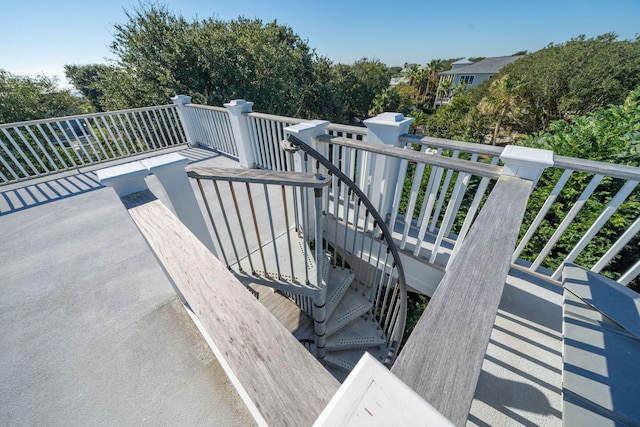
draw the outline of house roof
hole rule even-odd
[[[451,64],[452,66],[457,65],[468,65],[473,64],[473,62],[465,58],[462,59],[457,61],[456,61]]]
[[[486,58],[480,61],[467,66],[455,68],[441,73],[441,75],[476,74],[495,74],[504,66],[522,57],[523,56],[503,56],[501,57],[496,57]]]

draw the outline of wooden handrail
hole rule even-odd
[[[421,136],[406,134],[399,137],[399,142],[407,144],[417,144],[437,147],[471,153],[475,153],[493,156],[500,156],[505,147],[500,147],[483,144],[473,143],[426,136]]]
[[[519,230],[525,210],[532,183],[513,176],[502,176],[496,184],[458,253],[451,262],[433,297],[400,354],[391,371],[395,374],[456,425],[465,425],[497,312]]]
[[[189,108],[201,109],[220,112],[224,113],[228,113],[227,109],[223,107],[214,106],[201,104],[194,104],[191,103],[183,105],[186,107]]]
[[[363,141],[359,141],[327,135],[322,135],[316,138],[320,141],[383,155],[414,162],[422,163],[472,174],[493,179],[497,179],[502,172],[503,168],[498,166],[447,157],[433,155],[428,153],[423,153],[418,151],[380,145]]]
[[[325,174],[320,174],[297,172],[287,172],[252,169],[238,169],[194,166],[187,167],[187,175],[191,178],[195,179],[216,180],[259,184],[292,186],[308,188],[321,188],[329,185],[331,181],[329,176]]]
[[[150,191],[146,190],[123,197],[122,202],[159,261],[195,314],[212,343],[214,352],[241,395],[261,424],[274,425],[312,425],[339,387],[339,383],[325,369],[296,339],[227,269]]]

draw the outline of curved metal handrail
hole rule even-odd
[[[334,175],[347,186],[358,197],[368,210],[379,227],[387,247],[387,251],[391,253],[393,260],[392,268],[396,268],[399,292],[400,304],[397,320],[398,322],[392,330],[393,334],[390,338],[389,354],[385,362],[389,367],[394,361],[403,336],[406,321],[407,303],[407,289],[404,271],[399,253],[393,241],[392,236],[384,220],[362,190],[346,175],[330,161],[317,151],[293,135],[288,135],[287,140],[293,147],[298,147],[321,164],[328,170],[330,174]]]

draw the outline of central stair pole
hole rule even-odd
[[[316,352],[317,358],[321,360],[325,357],[326,353],[325,347],[326,345],[326,322],[327,318],[326,311],[326,307],[327,285],[324,279],[325,263],[322,238],[323,224],[322,206],[323,196],[323,188],[314,188],[315,214],[315,242],[316,286],[318,287],[314,301],[314,307],[313,311]],[[316,179],[324,179],[321,174],[317,174]]]

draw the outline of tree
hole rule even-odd
[[[496,145],[497,138],[504,119],[510,114],[513,114],[516,110],[521,97],[522,86],[522,82],[518,82],[508,75],[504,75],[491,81],[489,88],[489,94],[483,98],[477,106],[481,114],[491,116],[495,116],[495,125],[491,139],[491,145]]]
[[[387,67],[378,60],[370,60],[366,58],[362,58],[351,65],[342,64],[338,64],[333,67],[333,89],[338,95],[345,109],[345,117],[347,121],[351,121],[367,117],[375,97],[384,90],[389,87],[390,76]]]
[[[88,65],[65,65],[65,76],[74,87],[81,92],[88,101],[92,104],[96,111],[103,111],[102,104],[104,101],[104,91],[100,83],[114,71],[112,67],[102,64],[90,64]]]
[[[165,6],[148,5],[127,13],[128,22],[115,25],[114,38],[111,48],[117,58],[115,67],[100,86],[103,91],[103,103],[109,98],[118,100],[123,108],[166,103],[169,97],[182,93],[190,94],[195,102],[219,105],[232,99],[242,98],[251,99],[262,112],[291,115],[312,109],[307,103],[314,100],[312,94],[322,92],[322,88],[316,88],[314,64],[319,58],[301,38],[288,27],[280,25],[275,21],[269,23],[243,18],[227,22],[215,19],[189,21],[172,13]],[[117,93],[124,81],[130,85],[126,94]]]
[[[127,23],[115,25],[114,38],[111,48],[117,58],[113,64],[105,65],[67,66],[68,77],[101,110],[121,109],[167,103],[170,97],[180,93],[189,94],[195,103],[220,105],[233,99],[243,98],[253,101],[257,111],[297,117],[320,117],[345,123],[366,117],[375,96],[388,86],[391,72],[381,61],[364,58],[350,65],[340,64],[334,65],[326,58],[318,56],[291,28],[279,24],[275,21],[267,23],[240,17],[229,22],[211,18],[189,21],[171,12],[164,6],[148,4],[127,13]]]
[[[0,68],[0,123],[8,123],[87,113],[92,111],[91,105],[82,98],[72,95],[70,90],[62,90],[58,88],[56,80],[42,75],[33,77],[29,76],[14,75]]]
[[[463,91],[452,98],[450,104],[444,105],[438,108],[435,113],[427,118],[427,135],[432,136],[463,141],[483,143],[489,129],[488,118],[480,114],[477,107],[479,101],[476,91],[471,90],[467,92]],[[447,91],[451,91],[450,87],[450,83],[441,85]],[[443,96],[449,92],[445,92],[440,95]]]
[[[640,38],[618,41],[615,33],[607,33],[591,39],[580,36],[560,45],[551,44],[542,50],[527,55],[503,68],[496,77],[508,75],[513,81],[522,82],[522,87],[520,104],[522,113],[516,124],[516,130],[527,134],[549,129],[549,124],[555,120],[568,119],[577,115],[583,115],[610,104],[621,104],[628,93],[640,84]]]

